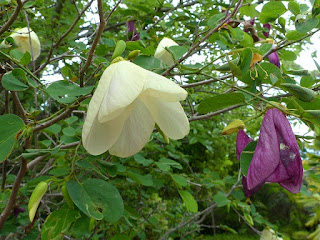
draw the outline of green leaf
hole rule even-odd
[[[196,201],[192,195],[187,191],[183,190],[179,190],[179,193],[185,204],[188,211],[191,212],[195,213],[198,212],[198,205]]]
[[[279,50],[280,58],[283,60],[289,61],[293,61],[296,60],[297,57],[295,53],[291,51],[285,50],[281,50],[280,52]]]
[[[76,135],[76,133],[75,129],[69,126],[69,127],[64,128],[62,132],[63,132],[64,135],[68,136],[72,136]]]
[[[216,202],[218,207],[222,207],[228,205],[230,202],[231,204],[231,202],[223,192],[219,191],[218,193],[213,196],[213,202],[214,200],[215,204]]]
[[[306,33],[310,31],[314,28],[316,28],[319,22],[318,18],[314,17],[315,18],[310,18],[306,20],[301,19],[295,22],[295,26],[297,31],[301,33]]]
[[[79,183],[75,181],[69,181],[66,185],[70,196],[73,201],[78,208],[89,217],[99,220],[104,219],[112,223],[120,219],[122,215],[124,210],[123,201],[117,189],[111,184],[105,181],[98,179],[86,179],[83,183]]]
[[[221,19],[222,20],[226,15],[223,13],[218,13],[220,14],[216,14],[211,17],[208,21],[207,23],[208,27],[213,28],[217,26]]]
[[[148,70],[161,68],[162,66],[162,62],[158,59],[152,56],[149,56],[141,55],[137,57],[136,57],[134,61],[134,63],[141,67],[146,69]]]
[[[68,125],[70,125],[76,122],[77,120],[78,122],[78,117],[77,116],[74,116],[70,117],[64,120]]]
[[[23,53],[17,49],[14,49],[10,51],[10,56],[15,59],[19,61],[21,61],[19,60],[23,57]]]
[[[300,86],[295,84],[288,83],[284,83],[280,85],[288,90],[291,93],[296,97],[301,100],[305,102],[311,102],[315,100],[317,96],[317,95],[313,90],[303,87]]]
[[[174,59],[178,60],[179,59],[186,53],[188,52],[188,49],[186,47],[180,46],[172,46],[168,48],[169,50],[173,55]]]
[[[245,32],[239,28],[233,28],[229,25],[228,24],[228,28],[231,33],[231,34],[235,40],[239,41],[243,41],[244,39],[244,34]]]
[[[44,240],[55,240],[62,239],[64,238],[64,234],[69,228],[73,222],[80,218],[80,214],[78,211],[68,208],[65,204],[63,207],[58,210],[53,211],[46,219],[46,220],[42,227],[41,232],[41,239]]]
[[[126,43],[122,40],[118,40],[120,41],[117,41],[115,49],[111,58],[111,60],[112,60],[119,56],[124,52],[126,48]]]
[[[242,76],[242,72],[240,68],[232,62],[231,61],[227,62],[229,63],[231,72],[234,76],[238,76],[236,77]]]
[[[228,94],[223,94],[208,98],[203,100],[199,105],[197,109],[198,112],[204,114],[209,112],[213,112],[220,109],[234,105],[243,103],[245,102],[245,98],[243,94],[241,93],[226,93]]]
[[[248,5],[242,6],[240,9],[240,13],[243,15],[250,16],[248,17],[254,18],[259,16],[259,12],[255,9],[257,5],[258,4],[250,4]]]
[[[1,116],[0,117],[0,162],[1,162],[7,158],[11,152],[14,146],[17,141],[15,137],[22,130],[24,126],[24,123],[21,118],[16,115],[12,114],[6,114]]]
[[[246,47],[252,47],[254,43],[253,38],[248,33],[244,32],[244,38],[240,43],[241,46]]]
[[[5,73],[2,78],[2,82],[1,80],[2,85],[6,90],[13,91],[23,91],[29,88],[27,85],[20,81],[21,77],[21,72],[19,71],[11,71],[6,73]]]
[[[31,59],[31,55],[27,50],[23,55],[20,60],[20,63],[23,65],[28,65],[30,62],[32,58]]]
[[[313,77],[311,76],[303,76],[300,81],[300,85],[303,87],[309,88],[310,87],[315,83]]]
[[[241,52],[240,59],[240,64],[239,66],[242,72],[242,74],[243,74],[248,71],[249,68],[252,60],[253,53],[251,49],[250,48],[246,48]]]
[[[300,8],[299,4],[293,1],[290,1],[288,4],[288,9],[295,15],[296,15],[300,14],[301,10],[300,12]]]
[[[185,187],[189,185],[188,184],[187,180],[184,176],[175,174],[171,175],[172,179],[181,187]]]
[[[146,175],[142,175],[131,171],[132,172],[128,172],[128,176],[132,179],[136,181],[138,183],[144,186],[153,186],[153,184],[152,175],[150,174]]]
[[[295,30],[290,30],[292,31],[288,31],[286,35],[287,40],[292,40],[292,41],[300,39],[306,35],[305,33],[302,33]]]
[[[149,159],[145,159],[142,155],[138,154],[137,153],[134,157],[135,161],[143,165],[144,166],[148,166],[152,164],[153,162],[153,160]]]
[[[250,142],[244,149],[241,154],[240,159],[240,165],[241,171],[244,176],[247,176],[247,171],[248,173],[249,166],[253,157],[255,149],[256,149],[257,141],[252,141],[254,142]]]
[[[320,0],[315,0],[313,6],[312,11],[312,15],[315,16],[319,15],[320,11]]]
[[[54,124],[49,127],[43,130],[50,133],[56,135],[61,131],[61,126],[58,124]]]
[[[260,15],[260,22],[264,24],[275,20],[281,15],[286,12],[286,9],[283,3],[279,1],[273,1],[265,4],[262,9]]]

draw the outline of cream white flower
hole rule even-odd
[[[163,61],[166,65],[171,66],[175,63],[174,62],[172,55],[164,48],[174,46],[178,46],[178,44],[171,39],[164,37],[160,42],[155,52],[154,57],[155,57]]]
[[[19,29],[15,29],[15,32],[10,35],[14,40],[15,44],[19,47],[16,48],[23,53],[24,53],[28,51],[31,55],[31,47],[29,39],[29,32],[27,27]],[[35,60],[39,57],[41,49],[40,42],[38,37],[35,32],[30,29],[30,34],[34,60]],[[4,40],[1,44],[3,48],[4,47],[11,47],[11,45],[5,44]]]
[[[261,234],[260,240],[283,240],[282,238],[277,236],[274,231],[274,230],[271,229],[267,227],[267,228],[264,229]]]
[[[100,80],[96,90],[89,104],[87,115],[82,132],[82,137],[83,145],[88,152],[93,155],[99,155],[109,150],[109,153],[121,157],[128,157],[137,153],[141,150],[148,141],[156,123],[164,133],[164,134],[173,139],[180,139],[189,133],[189,123],[184,111],[179,101],[184,100],[187,96],[187,92],[176,84],[164,77],[150,71],[144,69],[128,61],[121,61],[112,64],[105,70]]]

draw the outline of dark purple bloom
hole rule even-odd
[[[136,29],[135,24],[135,20],[131,20],[127,22],[127,39],[130,41],[136,41],[140,39],[140,37],[138,31]]]
[[[269,33],[271,28],[271,25],[268,23],[267,23],[263,25],[264,30],[268,30],[267,31],[263,31],[264,36],[267,38],[269,37]]]
[[[25,209],[20,207],[15,207],[13,211],[14,212],[14,216],[17,218],[19,214],[25,212]]]
[[[271,63],[275,65],[279,68],[280,68],[280,60],[279,56],[277,52],[274,52],[270,54],[269,53],[268,58],[270,62]]]
[[[277,109],[273,108],[268,110],[262,123],[260,131],[260,135],[257,146],[248,170],[247,177],[242,180],[246,196],[248,197],[258,191],[261,186],[266,182],[277,182],[284,188],[293,193],[299,193],[302,184],[303,170],[299,150],[295,136],[288,121],[283,113]],[[252,141],[242,130],[238,132],[237,145],[237,158],[239,159],[242,151],[245,147],[245,144]]]

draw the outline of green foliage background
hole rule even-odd
[[[208,0],[199,1],[143,0],[124,0],[116,7],[117,1],[100,1],[32,0],[28,1],[0,0],[0,33],[0,41],[10,41],[9,35],[16,28],[28,26],[38,34],[41,44],[41,56],[33,63],[29,54],[22,54],[13,47],[0,50],[0,156],[2,171],[1,177],[0,210],[7,214],[0,217],[0,237],[8,236],[17,239],[156,239],[259,239],[259,234],[267,225],[284,239],[320,239],[319,172],[319,136],[320,130],[319,66],[317,71],[305,71],[294,61],[320,27],[319,0],[312,0],[307,4],[296,1],[230,1]],[[190,134],[183,139],[166,144],[160,133],[155,131],[144,149],[134,156],[123,159],[105,153],[98,156],[90,156],[81,145],[81,132],[88,104],[101,75],[108,65],[118,40],[126,40],[126,48],[121,57],[127,57],[131,51],[140,50],[140,54],[133,60],[137,65],[168,77],[186,89],[190,95],[182,104],[190,121]],[[236,134],[223,136],[221,131],[236,118],[246,122],[246,133],[257,139],[267,104],[286,104],[288,118],[305,123],[315,136],[297,136],[305,171],[301,193],[294,195],[274,184],[267,184],[250,199],[246,199],[241,185],[239,167],[235,152]],[[173,69],[153,57],[157,45],[164,36],[173,39],[181,46],[169,49],[176,62]],[[49,188],[42,199],[34,221],[29,223],[27,204],[34,189],[41,180],[49,183]],[[126,22],[133,19],[141,37],[139,41],[128,41]],[[276,50],[281,58],[281,70],[269,62],[267,55]],[[104,18],[108,20],[100,38],[98,4],[102,3]],[[278,44],[273,46],[265,38],[263,24],[268,22],[272,25],[270,35]],[[253,52],[264,56],[263,62],[249,69]],[[97,40],[93,58],[85,69],[89,52]],[[26,211],[15,216],[12,212],[22,208]],[[5,27],[16,10],[19,14]],[[247,22],[253,18],[255,22],[251,29]],[[48,84],[47,77],[57,82]],[[295,84],[291,89],[286,83]],[[254,43],[254,37],[261,39]]]

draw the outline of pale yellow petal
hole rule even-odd
[[[166,65],[170,66],[174,64],[174,61],[172,55],[164,48],[172,46],[177,46],[178,44],[171,39],[164,37],[160,42],[155,52],[154,57],[155,57],[163,61]]]
[[[123,127],[122,131],[120,136],[116,142],[109,150],[110,154],[115,155],[121,157],[128,157],[137,153],[147,144],[154,127],[154,122],[150,113],[141,101],[138,99],[132,104],[133,108]]]
[[[186,99],[188,93],[182,88],[177,84],[170,80],[158,74],[148,71],[147,78],[147,80],[144,86],[144,89],[142,93],[143,95],[152,96],[158,98],[160,98],[165,101],[173,101],[171,102],[180,101]]]
[[[108,121],[116,117],[129,105],[136,99],[143,89],[144,84],[146,80],[146,76],[148,71],[130,62],[126,61],[121,61],[110,65],[105,71],[101,79],[102,80],[105,78],[109,79],[110,83],[104,95],[98,115],[98,121],[103,122]],[[109,73],[109,68],[113,68],[113,71]]]
[[[131,110],[129,106],[124,113],[113,119],[109,121],[101,123],[98,121],[98,117],[96,116],[92,123],[90,123],[86,120],[83,127],[82,136],[82,140],[84,148],[92,155],[97,155],[101,154],[105,152],[116,142],[120,135],[124,124],[130,113]]]
[[[23,53],[25,53],[27,50],[31,55],[31,47],[29,39],[29,33],[28,28],[23,28],[19,29],[14,33],[10,35],[14,40],[16,44],[18,47],[17,49]],[[39,57],[41,49],[41,47],[39,39],[36,33],[30,29],[30,34],[32,47],[32,51],[34,59],[35,60]]]
[[[180,103],[178,102],[167,102],[162,100],[158,98],[152,97],[141,96],[141,100],[146,106],[150,112],[154,120],[160,128],[169,138],[174,139],[181,139],[189,133],[189,122],[187,117]]]

